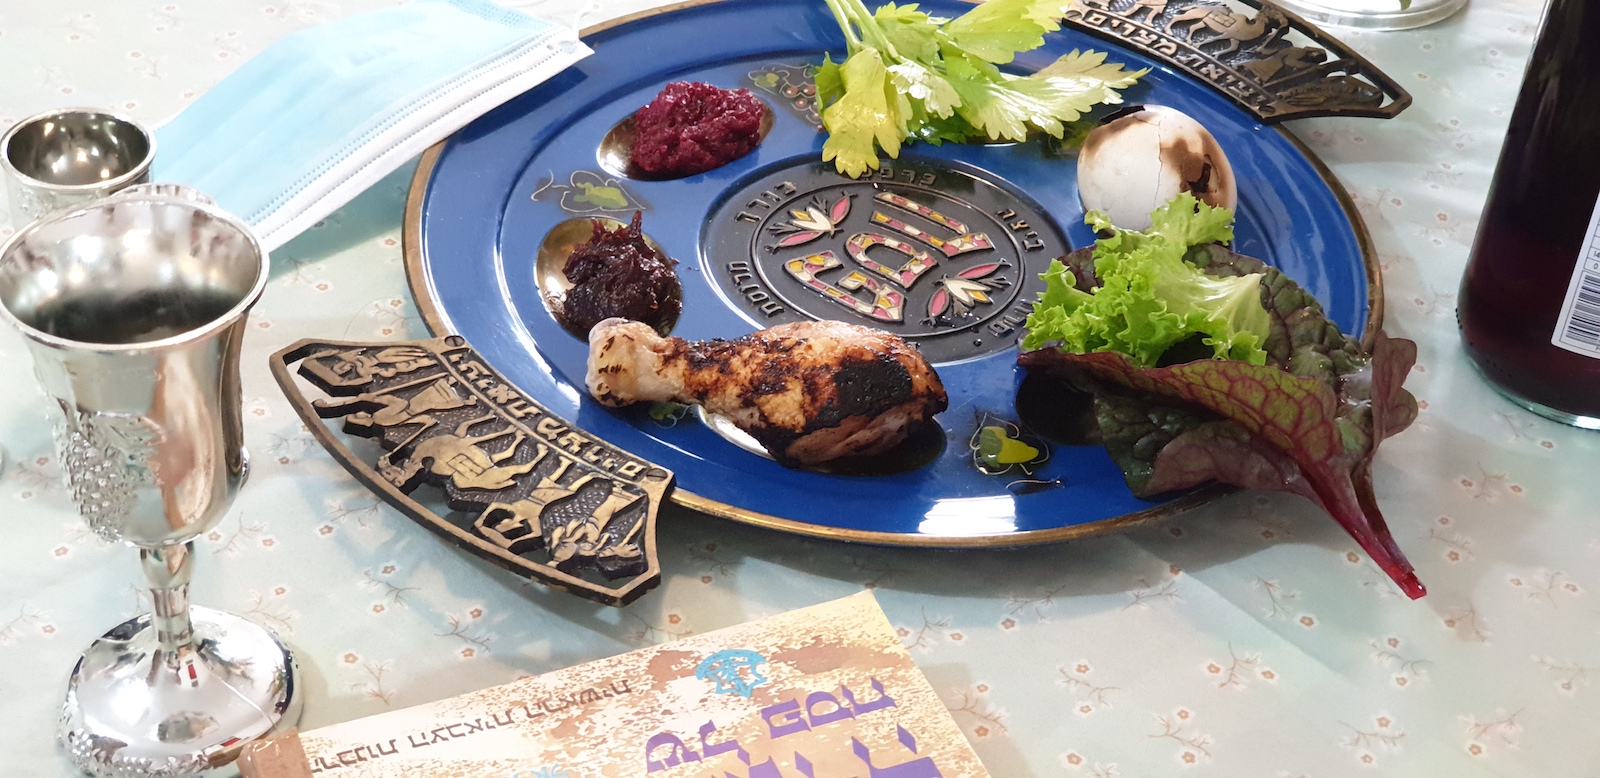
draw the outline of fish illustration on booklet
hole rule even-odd
[[[869,778],[982,778],[989,775],[869,592],[436,702],[335,725],[258,744],[240,762],[244,778],[451,776],[461,778]]]

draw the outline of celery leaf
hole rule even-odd
[[[843,96],[823,110],[821,117],[830,134],[823,146],[823,161],[834,161],[841,172],[853,178],[879,166],[874,144],[892,158],[897,157],[901,141],[907,134],[905,97],[894,89],[885,66],[876,49],[864,49],[851,56],[839,70],[844,92]]]
[[[987,0],[953,20],[933,17],[914,4],[887,3],[872,13],[858,0],[825,0],[845,35],[849,53],[843,65],[826,56],[816,75],[817,100],[829,138],[824,142],[824,161],[833,161],[840,172],[856,177],[879,166],[878,152],[895,158],[904,140],[919,140],[933,144],[990,140],[1024,141],[1034,132],[1061,138],[1081,136],[1083,115],[1097,105],[1121,103],[1118,90],[1133,85],[1146,71],[1130,71],[1115,63],[1106,63],[1104,53],[1072,51],[1036,74],[1022,76],[1003,73],[996,65],[1013,62],[1017,53],[1042,46],[1045,34],[1059,29],[1060,0]]]

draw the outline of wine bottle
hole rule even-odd
[[[1587,0],[1552,0],[1545,14],[1512,116],[1458,298],[1458,322],[1467,355],[1488,381],[1514,402],[1551,419],[1588,428],[1600,428],[1600,4]]]

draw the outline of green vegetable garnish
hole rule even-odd
[[[839,172],[854,177],[879,167],[878,150],[895,159],[904,140],[918,139],[930,142],[988,140],[1024,141],[1032,130],[1059,138],[1094,105],[1121,103],[1117,90],[1134,84],[1147,70],[1132,72],[1104,61],[1104,53],[1073,51],[1028,77],[1005,74],[996,66],[1012,62],[1016,53],[1042,46],[1044,33],[1058,30],[1064,0],[987,0],[956,19],[936,18],[918,10],[916,4],[887,4],[871,13],[860,0],[825,0],[845,35],[849,56],[840,64],[826,57],[815,78],[823,123],[830,134],[823,147],[823,161],[834,161]]]
[[[1145,233],[1116,228],[1099,213],[1091,211],[1085,221],[1099,231],[1111,231],[1111,237],[1099,239],[1094,250],[1094,271],[1101,285],[1088,290],[1077,289],[1075,276],[1058,260],[1053,260],[1044,275],[1047,285],[1028,320],[1023,349],[1035,349],[1051,342],[1060,342],[1065,350],[1075,353],[1115,351],[1129,355],[1141,367],[1153,366],[1172,345],[1199,335],[1218,357],[1262,364],[1267,360],[1262,345],[1270,333],[1270,320],[1260,301],[1260,274],[1226,278],[1209,276],[1183,258],[1192,245],[1232,241],[1231,210],[1211,207],[1184,193],[1153,213],[1153,227]]]
[[[675,426],[680,420],[686,416],[689,406],[680,403],[664,402],[653,402],[647,412],[649,417],[654,421],[668,427]]]
[[[1151,496],[1212,481],[1306,496],[1339,522],[1407,597],[1421,597],[1426,591],[1387,528],[1372,487],[1371,462],[1380,441],[1406,427],[1417,416],[1417,401],[1401,386],[1416,357],[1416,343],[1375,332],[1369,351],[1327,319],[1317,301],[1280,271],[1211,242],[1232,236],[1221,209],[1206,209],[1185,195],[1154,214],[1155,227],[1148,234],[1120,231],[1053,264],[1024,342],[1019,364],[1063,375],[1076,388],[1092,393],[1102,440],[1136,495]],[[1211,353],[1192,354],[1195,338],[1203,338]]]
[[[991,469],[997,471],[1006,470],[1010,465],[1031,463],[1039,456],[1040,450],[1011,436],[1004,427],[991,425],[980,428],[976,452],[981,461]]]

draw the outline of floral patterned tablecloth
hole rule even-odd
[[[1416,103],[1396,120],[1322,119],[1292,125],[1351,190],[1374,236],[1385,275],[1389,332],[1418,341],[1422,355],[1409,383],[1423,409],[1415,426],[1386,443],[1376,462],[1377,487],[1395,534],[1431,591],[1423,601],[1405,600],[1337,525],[1297,498],[1248,493],[1129,534],[1026,549],[965,552],[863,547],[791,537],[669,508],[660,522],[665,583],[628,609],[610,609],[518,580],[454,549],[379,502],[335,465],[304,430],[269,376],[266,355],[297,338],[398,339],[425,337],[404,282],[399,231],[409,170],[400,171],[274,254],[272,280],[245,339],[245,420],[255,473],[231,515],[201,542],[196,601],[239,612],[279,631],[299,652],[307,696],[303,725],[312,727],[431,700],[871,588],[988,768],[997,776],[1492,776],[1599,775],[1600,658],[1599,434],[1564,428],[1520,411],[1489,390],[1463,359],[1452,314],[1457,286],[1540,11],[1539,0],[1474,0],[1462,15],[1420,31],[1346,34],[1344,39],[1414,92]],[[6,544],[0,590],[0,760],[7,775],[66,775],[53,741],[57,704],[74,657],[92,638],[141,609],[134,554],[96,540],[74,515],[52,453],[49,410],[18,338],[0,335],[0,439],[11,457],[0,481],[0,535]],[[155,125],[273,41],[295,29],[387,4],[387,0],[13,0],[0,5],[0,124],[55,106],[108,106]],[[656,4],[650,0],[546,0],[522,8],[580,26]]]

